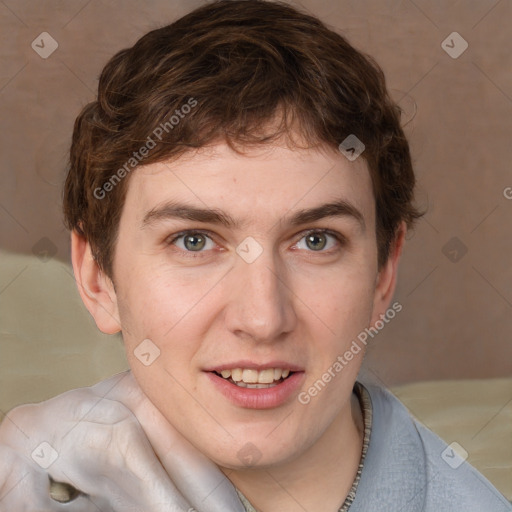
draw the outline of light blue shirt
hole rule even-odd
[[[350,508],[351,512],[512,512],[512,506],[487,479],[468,463],[463,461],[445,442],[427,428],[411,417],[404,405],[387,390],[373,385],[363,384],[368,391],[371,399],[373,412],[371,435],[362,473],[357,489],[355,499]]]

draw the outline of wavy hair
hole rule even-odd
[[[376,230],[379,266],[386,261],[397,230],[403,220],[410,227],[421,214],[413,205],[414,176],[408,144],[400,123],[400,109],[388,95],[383,72],[373,59],[352,47],[345,38],[314,17],[284,3],[261,0],[218,0],[200,7],[171,24],[147,33],[133,47],[120,51],[104,67],[99,80],[97,99],[85,107],[75,121],[63,202],[66,225],[86,238],[101,269],[111,277],[113,256],[119,223],[129,181],[129,173],[99,198],[97,189],[106,190],[105,185],[147,141],[156,128],[165,124],[174,113],[193,98],[198,104],[171,129],[163,130],[161,139],[140,163],[147,164],[170,159],[192,149],[223,139],[235,152],[256,144],[269,144],[284,135],[292,146],[301,147],[295,134],[309,146],[326,145],[334,149],[351,133],[365,143],[364,157],[370,170],[376,207]]]

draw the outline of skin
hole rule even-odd
[[[131,175],[114,255],[112,280],[95,264],[88,242],[73,232],[73,265],[83,300],[102,332],[113,333],[122,330],[127,355],[134,378],[148,400],[177,431],[218,466],[260,511],[292,511],[315,510],[318,503],[326,504],[324,510],[337,510],[349,491],[358,466],[362,443],[362,415],[352,391],[364,354],[363,349],[306,406],[297,400],[297,392],[307,391],[349,346],[361,331],[372,324],[389,308],[406,228],[402,224],[386,265],[378,269],[374,201],[369,171],[363,157],[350,163],[342,154],[325,148],[299,150],[277,145],[248,149],[240,156],[222,142],[172,161],[140,167]],[[235,405],[215,388],[204,369],[241,360],[262,364],[278,360],[294,364],[304,370],[298,391],[281,405],[261,410]],[[236,227],[151,213],[171,201],[198,208],[221,210],[240,224]],[[310,209],[342,199],[362,216],[338,215],[292,225],[288,220],[300,210]],[[235,250],[248,236],[256,240],[263,252],[253,263],[247,263]],[[147,338],[160,349],[160,356],[146,367],[133,352]],[[177,235],[185,230],[207,232],[202,250],[193,252]],[[345,241],[340,242],[333,236],[319,237],[313,245],[307,243],[307,232],[327,229]],[[257,462],[248,468],[239,455],[250,449],[257,454]]]

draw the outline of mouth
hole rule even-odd
[[[295,373],[287,368],[267,368],[260,370],[249,368],[236,368],[232,369],[224,369],[220,371],[214,371],[214,373],[232,384],[241,388],[258,389],[266,389],[277,386],[289,378]]]
[[[292,403],[294,397],[299,391],[304,382],[305,372],[303,368],[284,361],[276,361],[259,364],[246,360],[234,362],[204,370],[215,390],[219,392],[230,402],[238,407],[253,409],[269,409],[282,406],[287,403]]]
[[[235,406],[244,408],[257,409],[268,409],[278,407],[292,402],[294,396],[303,384],[305,379],[305,369],[283,360],[270,361],[263,364],[259,364],[249,360],[239,360],[219,366],[207,368],[203,370],[216,390]]]

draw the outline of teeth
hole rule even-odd
[[[246,383],[258,383],[258,373],[260,373],[256,370],[250,369],[244,369],[242,375],[242,381]]]
[[[231,370],[222,370],[220,373],[223,378],[227,379],[231,378],[234,382],[242,387],[260,388],[267,387],[275,382],[288,377],[290,373],[290,369],[270,368],[259,371],[254,369],[246,369],[236,368]]]
[[[231,378],[236,382],[242,381],[243,372],[242,369],[238,368],[231,371]]]
[[[257,382],[261,384],[269,384],[273,382],[274,380],[274,373],[275,373],[274,369],[266,369],[256,373],[258,373],[257,380]]]

